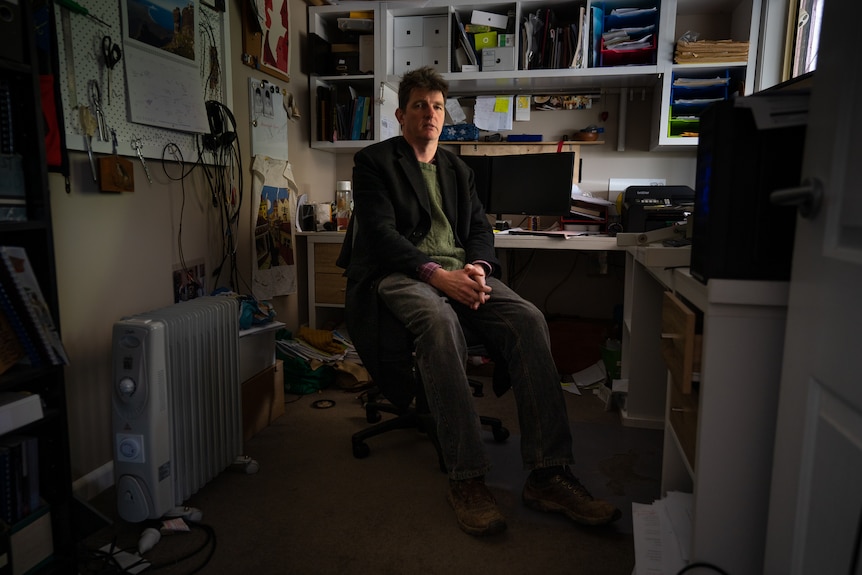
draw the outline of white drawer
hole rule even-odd
[[[394,42],[393,44],[395,48],[408,47],[418,47],[423,45],[423,22],[424,18],[420,16],[412,16],[408,17],[394,17]]]
[[[448,17],[444,15],[442,16],[428,16],[423,18],[423,45],[427,47],[448,47]]]

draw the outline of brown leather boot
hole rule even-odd
[[[587,525],[600,525],[612,522],[621,517],[621,511],[611,504],[599,499],[595,499],[571,472],[567,466],[562,466],[560,471],[542,479],[535,471],[530,474],[521,496],[527,506],[538,510],[561,513],[579,523]]]
[[[495,498],[485,484],[483,477],[479,477],[460,481],[450,480],[450,489],[448,495],[448,501],[455,511],[458,524],[463,531],[471,535],[478,536],[498,534],[504,531],[507,527],[505,519],[496,504]]]

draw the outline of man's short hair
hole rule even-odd
[[[444,100],[448,95],[448,82],[433,68],[429,66],[425,66],[408,72],[404,74],[399,85],[398,94],[399,107],[405,111],[410,98],[411,92],[415,89],[423,89],[431,91],[438,91],[442,93]]]

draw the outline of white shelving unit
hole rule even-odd
[[[623,342],[623,373],[638,377],[630,381],[626,407],[631,413],[656,417],[656,397],[664,402],[661,418],[665,432],[662,472],[662,494],[677,491],[693,493],[690,560],[712,563],[729,573],[760,573],[762,568],[768,509],[773,444],[786,311],[789,289],[788,282],[712,279],[705,285],[691,276],[687,268],[675,267],[658,252],[671,252],[680,248],[627,249],[626,282],[626,338]],[[702,346],[699,377],[687,395],[671,378],[661,355],[663,292],[670,291],[702,320]]]
[[[394,91],[408,62],[430,63],[442,71],[453,96],[492,94],[525,94],[641,88],[655,90],[651,149],[658,150],[697,146],[698,137],[672,137],[670,115],[674,77],[726,74],[732,77],[731,89],[741,86],[746,95],[753,92],[762,0],[591,0],[604,7],[654,5],[659,9],[655,64],[577,69],[518,69],[522,41],[518,30],[524,16],[540,8],[554,8],[564,19],[569,19],[582,3],[560,0],[525,0],[510,2],[475,0],[467,4],[454,4],[449,0],[428,0],[424,2],[364,2],[360,9],[374,12],[374,74],[358,76],[311,76],[309,89],[312,106],[312,147],[337,152],[351,153],[388,134],[379,121],[392,118],[397,104]],[[515,70],[467,72],[454,71],[451,46],[459,41],[453,30],[453,15],[456,11],[467,22],[473,10],[512,16],[515,33]],[[317,139],[317,112],[315,104],[317,86],[350,84],[375,98],[375,134],[372,140],[331,142]],[[686,31],[698,31],[700,39],[746,41],[750,43],[747,61],[716,64],[673,64],[675,41]],[[326,39],[337,25],[337,19],[349,16],[350,4],[308,7],[308,30]],[[419,34],[421,22],[433,22],[436,32],[434,41],[405,47],[404,25],[410,18],[415,26],[410,33]],[[446,18],[445,63],[439,29]]]
[[[442,71],[454,97],[487,94],[527,94],[638,88],[654,90],[654,108],[651,146],[653,150],[670,150],[697,146],[697,137],[672,136],[671,106],[674,95],[673,80],[677,77],[708,77],[728,74],[730,93],[741,87],[745,94],[753,92],[762,0],[595,0],[596,4],[607,7],[652,4],[659,8],[655,64],[629,66],[524,70],[518,68],[521,39],[518,30],[523,16],[540,8],[553,8],[566,18],[587,2],[567,2],[563,0],[523,0],[516,2],[477,0],[463,5],[444,0],[428,0],[424,2],[346,2],[330,6],[310,6],[308,10],[308,31],[327,39],[336,38],[337,19],[349,16],[351,11],[372,11],[374,15],[374,73],[358,76],[312,76],[309,85],[312,125],[312,148],[349,153],[388,136],[387,128],[398,128],[380,124],[392,118],[397,104],[395,90],[409,59],[419,64],[427,63],[421,53],[433,53],[432,64]],[[425,45],[404,47],[402,19],[433,22],[437,30],[446,18],[446,44],[451,47],[458,39],[453,31],[453,14],[457,11],[464,22],[474,9],[509,16],[515,30],[515,70],[468,72],[455,71],[450,48],[445,48],[446,60],[439,44],[442,40],[439,34]],[[352,85],[365,94],[374,96],[375,132],[372,140],[331,142],[317,137],[318,116],[315,102],[318,86]],[[699,39],[749,41],[748,59],[743,62],[726,62],[719,64],[673,64],[675,41],[687,31],[699,32]]]
[[[687,128],[683,124],[672,119],[674,101],[678,99],[707,99],[718,96],[715,90],[706,90],[702,95],[683,93],[675,97],[673,81],[678,78],[702,79],[728,76],[727,93],[724,98],[739,92],[743,95],[750,95],[754,90],[755,72],[761,13],[761,0],[662,0],[662,19],[658,58],[661,68],[660,92],[654,98],[652,149],[678,149],[682,147],[697,147],[699,137],[679,135],[684,129],[698,129],[695,121]],[[748,57],[746,61],[700,64],[674,64],[674,52],[677,40],[688,32],[696,32],[700,40],[730,40],[749,43]],[[698,116],[704,106],[694,105],[677,112]]]
[[[313,57],[324,70],[322,74],[310,70],[309,79],[310,117],[310,147],[338,153],[352,153],[373,142],[388,138],[392,129],[398,132],[393,113],[397,107],[397,94],[392,88],[384,83],[380,71],[384,65],[380,51],[379,21],[381,12],[379,3],[368,2],[352,8],[338,5],[310,6],[308,10],[308,36],[314,34],[332,45],[356,43],[356,50],[359,51],[358,37],[370,35],[374,38],[372,45],[373,57],[373,70],[366,73],[353,73],[337,74],[335,70],[326,68],[325,55],[322,51]],[[342,97],[347,97],[351,90],[362,96],[370,98],[371,105],[370,112],[372,120],[371,138],[361,140],[350,140],[342,138],[332,141],[331,134],[323,129],[323,114],[331,115],[330,101],[324,111],[318,106],[318,89],[332,89],[340,90]],[[348,19],[351,11],[372,12],[369,30],[348,32],[339,28],[339,19]],[[320,47],[309,42],[309,50],[320,51]]]

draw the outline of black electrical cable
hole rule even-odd
[[[695,562],[687,565],[678,571],[676,575],[682,575],[687,572],[693,569],[700,569],[698,568],[708,569],[717,573],[721,575],[728,575],[728,573],[719,567],[709,563],[705,562]]]
[[[186,554],[173,560],[158,564],[151,564],[144,572],[156,571],[176,566],[193,558],[208,548],[209,549],[202,563],[188,572],[189,575],[199,572],[210,563],[218,543],[215,531],[211,526],[202,523],[198,523],[189,521],[188,524],[191,529],[201,529],[206,535],[204,539],[200,545]]]
[[[549,308],[549,302],[551,298],[557,291],[560,288],[571,278],[575,271],[580,260],[580,252],[575,252],[574,260],[570,266],[568,273],[555,285],[551,289],[547,291],[543,305],[546,317],[552,315]]]
[[[188,285],[194,286],[196,291],[203,291],[203,286],[195,274],[189,268],[185,260],[182,240],[183,224],[186,199],[185,179],[190,175],[194,166],[187,172],[183,173],[184,163],[184,159],[181,150],[175,145],[169,144],[163,149],[162,162],[163,170],[165,174],[169,179],[178,180],[181,186],[181,203],[177,236],[177,246],[182,272]],[[168,174],[164,158],[164,153],[169,150],[180,167],[180,178],[175,178]],[[181,287],[177,285],[177,290]]]

